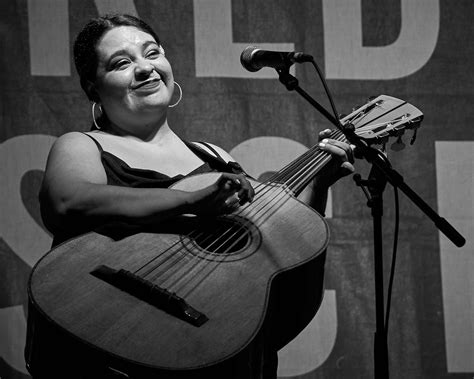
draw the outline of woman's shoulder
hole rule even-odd
[[[92,138],[87,135],[88,134],[81,132],[73,131],[64,134],[57,138],[52,148],[51,153],[65,155],[63,154],[70,155],[81,154],[85,153],[89,154],[95,151],[98,151],[97,147]]]
[[[106,183],[106,179],[103,167],[101,163],[101,153],[94,143],[94,141],[85,134],[80,132],[69,132],[60,136],[53,145],[48,157],[45,175],[46,179],[51,178],[61,178],[62,182],[71,181],[71,178],[83,178],[90,182],[99,183]]]
[[[62,144],[78,143],[84,142],[91,141],[91,139],[86,132],[72,131],[64,134],[58,137],[58,138],[55,143]]]

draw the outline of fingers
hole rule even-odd
[[[324,138],[319,144],[320,149],[326,151],[330,153],[337,158],[342,162],[347,162],[353,163],[354,161],[353,147],[345,142],[339,141],[332,139]]]
[[[252,202],[255,194],[254,190],[252,186],[248,180],[246,179],[244,175],[239,175],[238,181],[239,179],[241,187],[238,192],[238,196],[240,200],[239,202],[241,206],[242,205],[248,202]]]
[[[340,175],[341,176],[346,176],[351,174],[355,172],[355,168],[354,167],[350,162],[346,161],[347,162],[343,162],[339,169]]]
[[[211,185],[199,190],[195,191],[190,194],[189,205],[189,213],[195,214],[199,216],[207,217],[231,213],[238,209],[240,205],[242,205],[253,200],[255,193],[250,183],[244,175],[224,173],[219,176],[218,180]]]
[[[243,174],[239,174],[241,175],[224,173],[221,177],[218,182],[219,187],[225,191],[224,196],[228,199],[231,199],[232,196],[236,194],[238,198],[238,203],[242,205],[253,200],[255,194],[254,190],[252,186]],[[231,201],[229,200],[228,202],[230,205]]]
[[[323,138],[320,142],[318,146],[322,150],[329,152],[339,163],[337,169],[334,170],[332,174],[328,173],[330,178],[326,179],[331,182],[334,182],[341,178],[350,174],[355,171],[354,167],[352,164],[354,161],[353,146],[350,145],[344,142],[328,138]]]
[[[322,141],[324,139],[329,138],[332,132],[332,130],[330,129],[326,129],[320,132],[319,131],[318,137],[318,141]]]

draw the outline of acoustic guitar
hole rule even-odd
[[[73,369],[83,366],[106,367],[121,376],[147,378],[165,372],[186,372],[208,368],[224,362],[245,349],[264,326],[272,332],[268,334],[277,348],[286,344],[306,326],[315,314],[322,300],[324,259],[329,237],[327,224],[316,211],[295,198],[330,159],[330,155],[314,146],[263,183],[251,181],[256,193],[254,201],[229,214],[210,220],[188,215],[179,216],[156,229],[97,230],[65,242],[48,252],[33,268],[28,285],[29,307],[26,358],[29,370],[34,374],[44,367],[66,362]],[[404,101],[381,94],[341,119],[342,124],[353,123],[357,134],[369,144],[385,144],[390,136],[400,136],[406,128],[417,130],[424,116],[418,109]],[[173,188],[190,191],[205,187],[218,180],[219,172],[189,177],[175,184]],[[336,129],[330,137],[343,141],[344,135]]]

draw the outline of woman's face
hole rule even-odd
[[[160,118],[164,117],[173,92],[174,82],[172,71],[169,61],[165,58],[163,50],[151,35],[134,27],[128,26],[121,26],[110,30],[104,34],[97,47],[98,61],[96,80],[93,86],[99,97],[102,106],[110,121],[121,128],[127,129],[131,126],[156,123]]]

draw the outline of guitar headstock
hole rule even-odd
[[[340,120],[343,125],[350,123],[354,125],[356,134],[369,144],[374,144],[383,145],[388,141],[389,137],[398,137],[397,141],[391,148],[395,150],[401,149],[405,146],[401,141],[401,137],[407,128],[413,130],[413,136],[410,144],[413,144],[416,137],[416,132],[423,118],[423,113],[418,109],[412,105],[402,100],[392,97],[384,95],[379,95]]]

